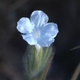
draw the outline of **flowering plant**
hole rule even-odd
[[[58,32],[58,27],[56,23],[50,22],[52,23],[48,23],[49,18],[48,17],[44,12],[40,10],[35,10],[37,11],[33,11],[30,17],[30,19],[26,17],[21,18],[17,23],[17,29],[20,33],[21,31],[21,35],[24,40],[30,45],[29,51],[27,54],[27,51],[26,50],[27,55],[26,59],[26,63],[24,64],[28,64],[26,66],[26,74],[28,78],[26,79],[31,80],[43,80],[45,79],[44,76],[46,73],[45,73],[49,64],[47,63],[51,62],[52,47],[51,49],[50,45],[55,41],[54,37],[55,38],[59,31]],[[36,49],[33,47],[35,44]]]

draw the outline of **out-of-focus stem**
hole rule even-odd
[[[71,79],[72,80],[77,80],[78,77],[80,73],[80,63],[79,63]]]
[[[41,75],[38,79],[39,80],[46,80],[46,77],[50,66],[53,58],[54,56],[53,54],[49,59],[48,63],[47,63],[46,67]]]
[[[45,72],[44,79],[45,80],[48,72],[50,66],[53,58],[54,56],[55,55],[51,56],[50,60],[49,61]]]

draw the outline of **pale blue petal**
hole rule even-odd
[[[55,38],[59,31],[58,30],[57,24],[53,23],[48,23],[44,25],[40,32],[41,32],[40,38],[38,40],[38,44],[43,47],[47,47],[51,45],[55,40],[54,38]]]
[[[33,45],[37,44],[37,42],[32,35],[33,34],[28,34],[26,35],[22,35],[23,38],[28,44]]]
[[[38,44],[43,47],[48,47],[56,40],[54,39],[48,39],[48,37],[42,37],[44,38],[40,38],[38,41]]]
[[[37,10],[33,12],[32,13],[30,19],[32,24],[36,27],[43,27],[41,26],[48,22],[49,18],[48,17],[43,11]]]
[[[28,33],[32,32],[32,31],[34,28],[30,22],[31,21],[27,18],[24,17],[20,19],[17,23],[17,30],[22,33],[25,33],[30,32]]]
[[[44,35],[45,36],[50,38],[48,39],[55,38],[56,37],[59,31],[58,28],[57,24],[53,23],[48,23],[44,25],[42,30],[41,31],[41,36],[43,36]]]

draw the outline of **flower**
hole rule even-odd
[[[22,37],[28,44],[32,45],[36,45],[37,44],[41,46],[42,47],[47,47],[51,45],[55,40],[54,38],[55,38],[59,31],[58,28],[57,24],[52,22],[50,23],[48,23],[49,18],[48,17],[43,11],[39,10],[34,10],[36,11],[33,11],[30,17],[30,19],[26,17],[21,18],[17,23],[17,30],[22,33]]]

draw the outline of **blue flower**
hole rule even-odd
[[[26,17],[21,18],[17,23],[17,30],[22,33],[22,37],[28,44],[32,45],[36,45],[37,44],[41,46],[42,47],[47,47],[51,45],[55,40],[54,38],[55,38],[59,31],[58,32],[58,27],[56,23],[50,22],[52,23],[48,23],[49,18],[48,17],[44,12],[40,10],[35,10],[37,11],[33,11],[30,17],[30,19]]]

